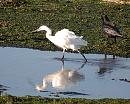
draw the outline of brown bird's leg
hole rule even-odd
[[[116,37],[114,37],[114,41],[116,44]]]
[[[105,61],[107,58],[107,54],[105,52]]]
[[[116,37],[114,37],[114,41],[116,45]],[[113,59],[115,59],[115,55],[113,53]]]

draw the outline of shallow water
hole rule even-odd
[[[31,95],[49,97],[61,97],[84,98],[97,98],[95,99],[102,98],[130,98],[130,82],[129,84],[130,76],[130,58],[125,58],[117,57],[116,59],[112,59],[112,56],[108,56],[108,59],[104,60],[104,55],[100,54],[85,54],[86,58],[88,59],[88,63],[84,63],[84,61],[81,55],[79,54],[69,53],[65,53],[65,57],[64,66],[62,61],[55,59],[62,56],[62,52],[41,51],[23,48],[8,48],[10,47],[2,48],[1,46],[0,51],[0,92],[2,94],[9,94],[18,96]],[[44,86],[41,84],[44,83]],[[40,91],[36,90],[39,89]]]

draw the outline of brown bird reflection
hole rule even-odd
[[[118,61],[116,59],[114,60],[110,58],[111,59],[104,59],[100,61],[99,65],[99,69],[98,73],[100,76],[104,76],[105,73],[111,73],[112,70],[116,67],[118,67]]]
[[[36,85],[36,89],[39,91],[43,91],[47,88],[49,84],[54,88],[59,89],[64,89],[69,86],[76,84],[76,83],[81,81],[81,80],[85,79],[85,76],[78,71],[82,68],[84,68],[82,67],[86,64],[85,63],[79,68],[76,70],[72,69],[68,69],[64,68],[64,62],[62,62],[62,68],[58,71],[51,74],[46,75],[43,79],[43,80],[42,84]]]

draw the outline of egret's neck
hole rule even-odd
[[[46,37],[49,38],[47,37],[52,36],[52,30],[49,28],[47,28],[46,31]]]

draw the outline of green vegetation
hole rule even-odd
[[[130,57],[130,12],[129,14],[130,9],[130,5],[126,4],[122,5],[119,4],[105,3],[100,0],[1,0],[4,2],[1,2],[0,7],[1,5],[0,12],[0,45],[3,46],[12,46],[19,47],[36,48],[42,50],[60,50],[57,48],[44,37],[46,36],[42,33],[37,33],[35,34],[29,33],[42,25],[46,25],[52,29],[54,33],[59,30],[65,28],[67,28],[73,31],[78,35],[81,35],[85,37],[83,38],[89,42],[88,46],[81,49],[83,53],[103,53],[114,54],[118,56],[129,57]],[[108,41],[102,31],[101,20],[100,16],[102,15],[100,14],[107,14],[110,18],[110,19],[116,23],[124,37],[124,38],[118,40],[116,44],[113,43],[113,40]]]
[[[97,99],[99,100],[93,99],[94,100],[87,99],[83,99],[75,98],[77,99],[73,98],[63,98],[59,99],[51,98],[43,98],[39,97],[27,96],[23,97],[7,96],[1,96],[0,99],[0,104],[130,104],[130,100],[126,99]]]

